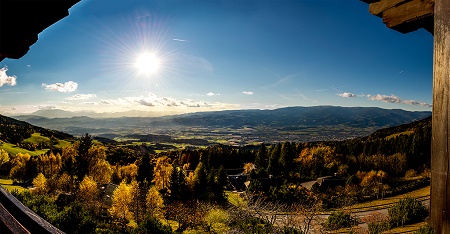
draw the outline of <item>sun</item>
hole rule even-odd
[[[145,53],[140,54],[137,58],[135,62],[135,67],[137,70],[139,74],[151,75],[157,73],[159,69],[161,64],[160,60],[157,56],[156,54],[152,53],[145,52]]]

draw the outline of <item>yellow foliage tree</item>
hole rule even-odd
[[[111,181],[111,177],[113,173],[113,170],[110,165],[109,162],[103,159],[99,159],[95,164],[90,167],[89,175],[99,184],[106,184],[110,182]]]
[[[96,182],[91,178],[93,177],[85,176],[81,182],[79,188],[77,195],[78,199],[79,199],[86,209],[96,212],[98,212],[99,202],[99,190]]]
[[[133,219],[134,214],[133,213],[130,209],[130,208],[132,204],[132,187],[128,185],[125,181],[122,181],[116,189],[114,190],[112,198],[112,204],[110,209],[109,210],[110,215],[116,220],[121,223],[125,224],[131,222]]]
[[[173,168],[169,158],[167,156],[163,156],[158,158],[156,164],[154,168],[154,177],[153,181],[157,189],[160,190],[167,188],[169,186],[170,176],[172,172]]]
[[[122,182],[122,180],[126,180],[129,183],[131,183],[131,181],[136,180],[138,169],[137,165],[133,163],[126,166],[119,166],[118,171],[119,178]]]
[[[0,150],[0,167],[4,164],[8,162],[9,162],[10,158],[9,155],[5,150],[1,149]]]
[[[41,173],[40,173],[33,179],[32,183],[35,188],[31,191],[34,193],[39,194],[44,194],[48,192],[47,180],[43,174]]]
[[[152,186],[148,191],[146,197],[146,203],[148,211],[150,214],[156,217],[162,217],[164,205],[164,201],[162,196],[155,186]]]
[[[22,154],[24,153],[17,153],[15,157],[11,160],[12,167],[10,171],[10,177],[14,179],[16,179],[23,180],[26,172],[26,164],[29,159],[30,161],[30,157],[31,157],[28,153]]]
[[[65,193],[69,193],[72,192],[73,188],[73,184],[72,177],[66,173],[64,173],[58,178],[57,183],[57,188],[60,192],[61,191]]]

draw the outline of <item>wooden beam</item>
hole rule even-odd
[[[386,25],[388,27],[402,33],[408,33],[423,28],[432,34],[434,30],[434,0],[359,0],[369,4],[369,12],[381,18]]]
[[[386,10],[382,12],[383,21],[387,27],[395,29],[396,27],[401,28],[402,25],[406,25],[410,23],[416,23],[422,19],[429,17],[433,17],[434,13],[434,0],[412,0],[414,1],[404,2],[404,3]]]
[[[379,16],[381,16],[383,12],[394,7],[398,6],[407,2],[411,1],[413,0],[391,0],[387,1],[385,0],[384,1],[374,2],[374,3],[369,5],[369,12],[374,15]]]
[[[448,69],[450,64],[450,1],[446,0],[436,0],[434,11],[434,47],[433,92],[432,129],[432,146],[431,169],[431,181],[430,216],[429,223],[437,233],[450,234],[449,211],[450,213],[450,171],[449,149],[450,137],[449,133],[450,127],[450,123],[449,119],[450,115],[450,70]]]

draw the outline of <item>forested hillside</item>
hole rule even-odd
[[[33,185],[29,191],[13,193],[26,205],[33,208],[37,213],[67,233],[86,233],[105,232],[128,233],[169,233],[189,230],[222,233],[230,231],[239,232],[249,230],[253,233],[269,233],[294,230],[300,226],[274,224],[268,217],[257,215],[265,209],[293,209],[318,212],[379,198],[399,194],[429,185],[429,176],[431,133],[431,117],[419,121],[377,131],[367,136],[350,140],[305,142],[285,141],[273,144],[266,143],[255,146],[239,147],[217,144],[202,148],[190,148],[162,151],[157,153],[145,143],[139,144],[111,144],[95,142],[89,133],[77,138],[74,143],[38,156],[19,153],[0,162],[0,173],[18,182],[33,179]],[[328,178],[329,182],[313,183],[318,178]],[[241,191],[245,191],[245,196],[236,195]],[[0,149],[1,159],[6,153]],[[23,126],[32,127],[20,121]],[[307,185],[311,180],[314,185]]]

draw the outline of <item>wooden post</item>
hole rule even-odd
[[[433,58],[434,62],[433,75],[433,99],[432,122],[432,145],[431,168],[431,187],[430,210],[430,218],[429,223],[437,233],[450,234],[449,214],[450,208],[450,175],[449,171],[450,167],[449,152],[450,134],[449,136],[450,124],[449,118],[450,114],[450,20],[450,1],[446,0],[435,0],[434,13],[434,53]]]

